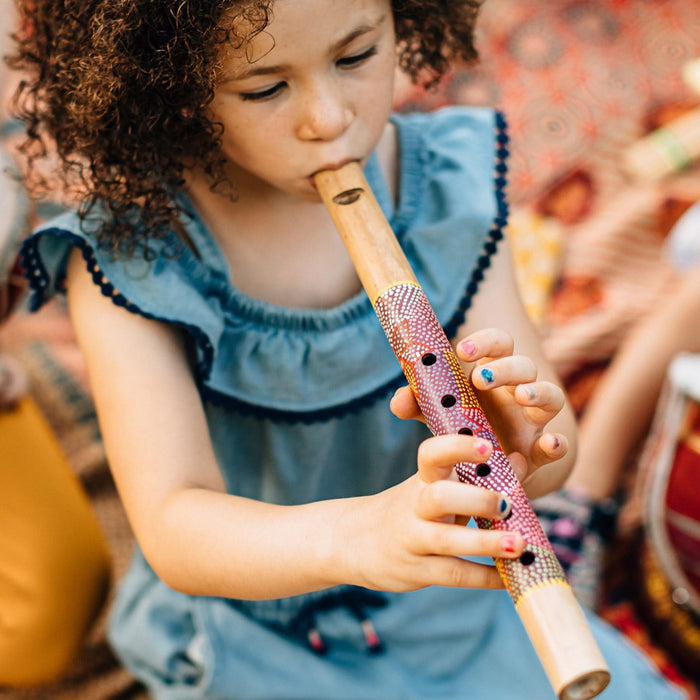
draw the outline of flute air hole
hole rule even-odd
[[[446,394],[448,395],[443,396],[441,400],[441,403],[443,407],[448,408],[454,406],[456,403],[456,398],[452,395]]]
[[[364,192],[363,188],[360,187],[354,188],[341,192],[332,198],[333,203],[343,206],[351,204],[357,201]]]
[[[531,565],[535,560],[535,555],[529,551],[525,551],[520,557],[520,563],[525,566]]]
[[[465,427],[466,428],[461,428],[458,432],[459,434],[471,436],[473,435],[473,430]]]
[[[484,477],[488,476],[491,472],[491,467],[485,463],[481,463],[476,468],[476,474],[480,477]]]
[[[437,360],[436,356],[432,353],[425,353],[421,359],[423,365],[428,366],[435,364]]]

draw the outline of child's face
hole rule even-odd
[[[390,0],[276,0],[273,7],[273,18],[266,30],[241,49],[227,48],[222,73],[211,108],[215,118],[225,126],[222,140],[224,153],[229,161],[229,174],[243,199],[247,193],[263,193],[271,188],[312,200],[319,200],[310,176],[320,169],[338,166],[350,160],[365,161],[377,144],[391,111],[396,60],[396,46]]]

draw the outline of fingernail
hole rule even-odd
[[[517,550],[518,538],[514,535],[504,535],[501,539],[501,545],[503,549],[506,553],[515,553]]]
[[[476,441],[475,450],[481,455],[486,455],[489,451],[492,445],[488,441],[481,439]]]
[[[460,344],[460,349],[466,356],[470,356],[474,354],[476,350],[475,344],[471,341],[465,341]]]
[[[499,517],[504,519],[510,514],[511,508],[511,503],[507,498],[503,497],[499,501],[498,507],[499,513]]]
[[[483,379],[488,383],[492,383],[494,379],[494,374],[492,370],[488,368],[485,367],[480,370],[480,373]]]
[[[526,389],[528,396],[529,400],[535,400],[537,397],[537,392],[531,387],[526,387]]]
[[[551,437],[553,437],[553,447],[554,449],[558,449],[559,448],[561,443],[560,442],[559,438],[555,435]]]

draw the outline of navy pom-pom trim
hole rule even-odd
[[[214,405],[242,414],[291,423],[306,423],[323,422],[361,410],[390,395],[407,382],[398,367],[396,377],[370,393],[347,404],[308,412],[288,411],[254,405],[218,391],[203,383],[210,376],[214,357],[214,351],[208,336],[196,326],[160,317],[145,311],[130,301],[109,282],[100,268],[92,248],[83,238],[67,230],[55,228],[45,229],[26,240],[20,250],[21,262],[31,290],[29,305],[30,311],[36,311],[50,298],[54,290],[50,290],[50,277],[41,260],[38,251],[38,240],[40,235],[49,234],[68,241],[80,250],[94,282],[104,296],[108,298],[116,305],[148,319],[170,324],[188,332],[201,351],[201,359],[195,367],[195,374],[201,398]]]
[[[110,283],[100,269],[93,250],[82,237],[63,229],[44,229],[41,234],[51,234],[67,240],[81,251],[93,280],[103,294],[118,306],[149,319],[168,323],[184,330],[191,336],[201,352],[201,358],[194,370],[201,397],[213,405],[239,413],[277,421],[306,423],[323,422],[362,410],[389,396],[407,381],[399,370],[396,377],[370,393],[343,405],[307,412],[287,411],[254,405],[217,391],[203,383],[211,374],[214,355],[212,344],[206,334],[196,326],[158,317],[143,310],[131,302]],[[501,239],[508,220],[508,207],[505,195],[509,138],[505,116],[500,112],[495,112],[496,143],[494,173],[494,187],[496,199],[496,214],[476,266],[466,287],[465,293],[454,315],[444,329],[448,337],[454,337],[469,308]],[[29,302],[30,311],[38,310],[56,290],[49,290],[50,277],[42,263],[38,251],[38,233],[24,242],[20,252],[21,261],[32,292]]]
[[[450,338],[454,337],[459,327],[463,323],[466,312],[470,308],[474,295],[478,292],[479,284],[484,279],[484,272],[490,265],[492,257],[497,251],[498,243],[504,236],[504,229],[508,222],[509,209],[505,193],[508,169],[507,160],[509,153],[508,144],[510,140],[507,131],[507,123],[503,113],[498,111],[495,114],[496,142],[494,173],[494,188],[496,199],[496,213],[481,255],[467,285],[465,294],[461,301],[457,310],[451,319],[444,328],[446,335]]]

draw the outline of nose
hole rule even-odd
[[[344,93],[329,81],[325,81],[309,87],[301,97],[301,102],[297,132],[299,138],[303,140],[316,141],[331,141],[342,135],[352,122],[354,118],[354,113]]]

